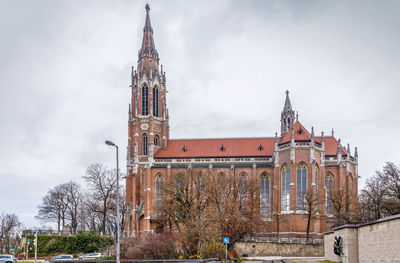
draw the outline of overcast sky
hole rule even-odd
[[[317,134],[330,134],[332,128],[345,145],[350,142],[353,153],[356,145],[359,150],[360,185],[388,160],[400,164],[400,119],[399,115],[400,81],[400,1],[161,1],[150,1],[152,22],[156,47],[167,75],[168,102],[172,138],[273,136],[280,128],[280,114],[285,100],[285,91],[289,90],[293,108],[299,111],[299,119],[308,130],[314,125]],[[121,147],[121,165],[124,172],[127,141],[127,115],[130,96],[129,82],[131,66],[136,66],[138,50],[141,44],[145,16],[144,1],[29,1],[11,1],[0,1],[0,180],[0,212],[16,213],[27,227],[41,226],[33,217],[37,214],[37,207],[48,190],[58,184],[73,180],[81,183],[86,167],[93,162],[100,162],[115,168],[115,150],[103,142],[109,138]]]

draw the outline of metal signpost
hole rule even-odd
[[[27,239],[27,243],[26,247],[27,245],[26,250],[26,260],[28,260],[29,249],[30,239]]]
[[[226,249],[226,259],[225,259],[227,263],[227,245],[229,242],[229,238],[228,237],[224,237],[223,240],[224,245],[225,243]]]
[[[34,262],[37,263],[37,233],[36,231],[34,235],[34,239],[33,243],[34,241],[35,256]]]

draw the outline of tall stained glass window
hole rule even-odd
[[[157,87],[154,87],[153,90],[153,116],[158,117],[159,117],[159,91]]]
[[[265,173],[261,175],[260,182],[260,211],[262,215],[268,218],[270,217],[270,184],[269,177]]]
[[[156,191],[155,195],[156,203],[156,209],[157,209],[161,206],[163,199],[164,195],[163,193],[164,183],[164,179],[162,175],[160,174],[158,174],[156,178]]]
[[[281,193],[282,207],[282,211],[286,211],[290,210],[290,172],[289,168],[287,164],[286,164],[282,167],[281,176]]]
[[[143,150],[143,155],[147,155],[148,153],[148,139],[146,134],[143,134],[143,142],[142,140],[143,146],[142,144]]]
[[[326,214],[333,214],[332,194],[333,190],[333,178],[331,174],[327,173],[325,176],[325,187],[326,205]]]
[[[296,185],[296,210],[306,210],[306,204],[305,200],[307,181],[307,168],[305,164],[304,163],[300,163],[297,168],[296,173],[297,184]]]
[[[148,88],[145,84],[142,88],[142,115],[147,115],[149,114],[148,101]]]

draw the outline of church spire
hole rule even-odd
[[[145,24],[144,31],[148,30],[152,32],[151,24],[150,22],[150,18],[149,14],[150,8],[149,4],[146,4],[145,8],[146,10],[146,19]]]
[[[281,113],[281,134],[283,134],[289,131],[292,127],[295,121],[295,112],[293,111],[289,96],[289,92],[287,89],[286,93],[286,97],[285,102],[283,109]]]
[[[158,67],[158,62],[159,58],[157,50],[156,51],[153,35],[153,30],[151,26],[150,17],[150,7],[147,3],[145,7],[146,12],[146,16],[145,25],[143,29],[143,35],[142,46],[139,52],[138,63],[139,64],[145,60],[145,62],[143,66],[142,64],[142,70],[144,69],[147,73],[149,69],[149,64],[153,64],[151,65],[153,69]],[[139,66],[138,69],[141,69]]]
[[[291,111],[292,109],[292,108],[289,96],[289,92],[290,91],[286,90],[286,97],[284,107],[284,111]]]

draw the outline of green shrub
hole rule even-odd
[[[91,232],[87,234],[81,231],[75,236],[58,236],[42,235],[38,235],[38,256],[53,255],[63,253],[73,254],[98,252],[101,249],[113,245],[114,241],[112,237],[106,237],[95,235]],[[29,234],[26,238],[32,240],[29,246],[33,248],[33,242],[34,236]],[[34,249],[29,250],[29,256],[34,255]]]

